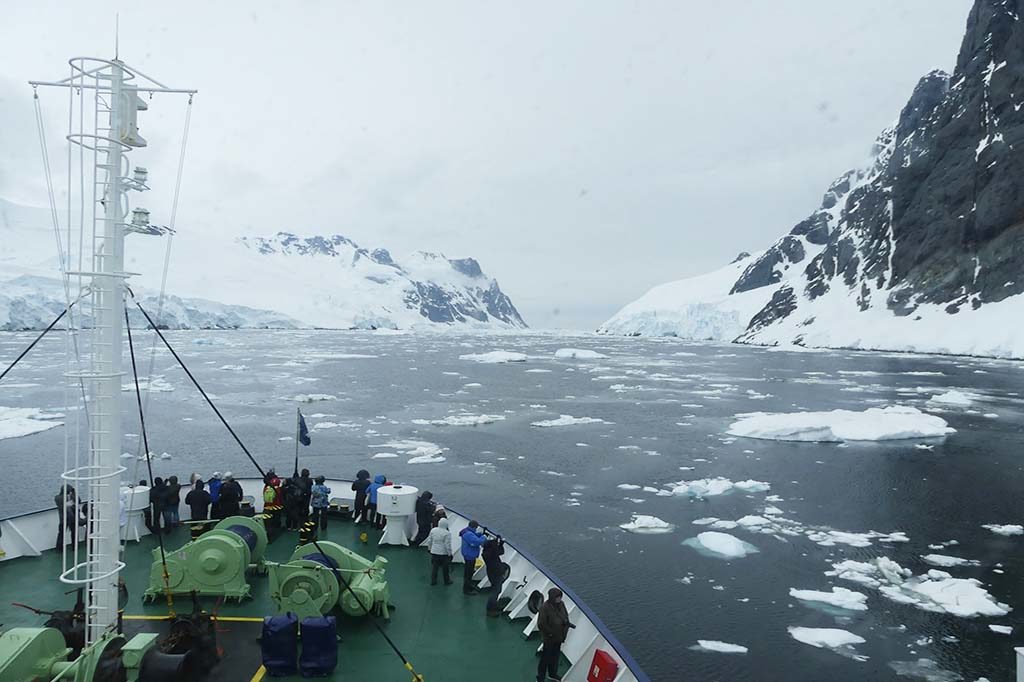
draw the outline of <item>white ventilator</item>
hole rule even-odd
[[[126,233],[161,235],[171,230],[150,224],[146,208],[129,209],[128,191],[148,191],[148,171],[142,167],[130,168],[127,154],[148,144],[139,132],[138,113],[149,108],[142,94],[183,93],[192,96],[195,90],[170,89],[117,59],[78,57],[69,60],[70,75],[60,81],[29,81],[35,90],[36,112],[67,305],[81,302],[68,313],[66,349],[69,357],[65,377],[80,398],[66,424],[64,483],[75,488],[78,503],[87,502],[87,524],[78,530],[82,545],[63,548],[61,581],[86,590],[86,644],[92,644],[114,629],[117,621],[120,562],[121,474],[126,470],[120,464],[123,433],[120,405],[124,372],[122,368],[126,281],[132,274],[124,271]],[[40,87],[60,87],[68,92],[67,206],[57,208],[38,92]],[[87,442],[79,442],[83,420],[88,432]],[[137,501],[128,502],[132,512],[138,512]]]
[[[387,523],[379,544],[408,545],[411,530],[415,524],[415,507],[419,492],[418,488],[407,485],[381,486],[377,492],[377,511],[386,517]]]

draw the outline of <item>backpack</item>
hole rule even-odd
[[[263,499],[265,504],[273,504],[276,498],[276,491],[272,486],[268,485],[264,487],[263,495]]]

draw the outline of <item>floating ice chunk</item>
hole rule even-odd
[[[407,464],[415,464],[438,463],[446,461],[446,457],[438,455],[426,454],[415,456],[407,460]]]
[[[164,460],[168,460],[172,459],[172,455],[168,452],[164,452],[160,454],[160,459]]]
[[[495,364],[515,362],[525,362],[528,356],[522,353],[500,350],[496,350],[490,352],[475,354],[467,354],[458,356],[462,360],[467,360],[485,364]]]
[[[228,371],[244,371],[249,369],[249,367],[245,365],[225,364],[218,368],[219,370]]]
[[[845,630],[834,628],[815,628],[791,626],[787,629],[791,637],[800,642],[818,648],[827,648],[860,661],[866,660],[867,657],[856,654],[854,646],[866,642],[864,638]]]
[[[411,457],[406,463],[413,464],[438,463],[447,460],[442,454],[445,450],[437,445],[428,441],[414,440],[399,440],[381,444],[373,447],[379,447],[395,449],[404,454]],[[374,458],[378,458],[375,454]]]
[[[377,453],[372,456],[373,459],[382,459],[397,458],[398,456],[397,454],[393,453],[381,452],[383,453]]]
[[[607,358],[607,355],[592,350],[572,348],[562,348],[555,351],[554,357],[560,359],[600,359]]]
[[[433,420],[415,419],[411,422],[418,425],[451,426],[475,426],[493,423],[499,421],[505,420],[505,417],[501,415],[486,415],[488,414],[477,415],[462,413],[463,414],[450,415],[444,418]]]
[[[545,420],[534,422],[530,425],[537,427],[556,427],[587,424],[598,423],[611,423],[599,418],[585,417],[575,417],[568,415],[560,415],[558,419]]]
[[[1012,626],[1006,626],[990,624],[989,623],[988,628],[992,631],[999,634],[1009,635],[1012,634],[1013,628]]]
[[[946,567],[967,566],[976,566],[980,565],[980,561],[952,556],[939,554],[930,554],[921,556],[925,562],[934,566]]]
[[[691,650],[709,652],[731,654],[744,654],[748,652],[748,648],[744,646],[715,640],[698,640],[697,645],[690,647]]]
[[[641,489],[641,485],[631,484],[620,484],[616,487],[623,490],[637,490]]]
[[[1013,524],[1004,525],[996,524],[984,524],[982,527],[987,529],[996,534],[1007,536],[1024,535],[1024,526]]]
[[[700,479],[689,481],[680,481],[671,485],[671,494],[679,496],[688,496],[700,498],[726,494],[738,490],[745,492],[760,492],[767,491],[770,487],[769,483],[750,480],[737,482],[721,477]]]
[[[339,426],[339,424],[331,421],[325,421],[316,423],[313,428],[315,430],[322,430],[335,428]]]
[[[299,394],[289,399],[298,402],[309,403],[322,401],[337,400],[336,396],[328,394]]]
[[[170,392],[175,390],[173,385],[167,382],[162,375],[157,375],[147,379],[139,379],[139,391],[160,392]],[[122,385],[121,390],[125,392],[134,392],[136,388],[135,382],[133,381]]]
[[[866,611],[868,607],[866,606],[867,595],[841,587],[833,587],[831,592],[808,590],[803,590],[792,588],[789,591],[790,596],[802,601],[817,602],[843,609],[855,611]]]
[[[891,661],[888,665],[900,676],[923,679],[927,682],[958,682],[963,679],[959,674],[940,668],[934,660],[923,658],[913,661]]]
[[[980,396],[971,393],[963,392],[956,390],[950,390],[940,394],[935,395],[928,399],[929,403],[937,404],[946,406],[965,407],[972,405]]]
[[[737,436],[772,440],[821,442],[872,441],[944,436],[956,432],[942,418],[924,413],[912,407],[890,406],[883,408],[872,408],[859,412],[840,409],[824,412],[774,413],[756,413],[737,416],[738,420],[729,426],[728,433]]]
[[[537,368],[533,368],[535,369],[529,369],[524,371],[527,373],[550,373],[553,371],[549,369]]]
[[[632,519],[629,523],[620,524],[620,528],[634,533],[643,534],[656,534],[669,533],[673,531],[675,526],[655,516],[634,514]]]
[[[998,601],[984,589],[980,581],[973,579],[953,578],[943,571],[931,571],[927,574],[918,576],[886,557],[880,557],[868,562],[844,561],[833,564],[833,571],[826,572],[827,575],[864,584],[875,588],[892,601],[912,605],[923,610],[950,614],[962,617],[972,617],[980,615],[1001,616],[1010,612],[1011,607]]]
[[[707,556],[724,559],[731,559],[742,558],[748,555],[759,551],[756,547],[730,534],[714,531],[707,531],[699,534],[694,538],[687,539],[683,544],[690,546]]]
[[[27,436],[61,426],[63,422],[54,420],[64,415],[55,413],[47,413],[37,408],[13,408],[0,406],[0,440]]]

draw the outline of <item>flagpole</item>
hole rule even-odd
[[[297,406],[296,424],[295,447],[295,458],[294,475],[298,475],[299,472],[298,467],[299,449],[300,429],[301,409]]]

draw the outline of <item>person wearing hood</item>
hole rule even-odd
[[[179,484],[177,476],[171,475],[167,481],[167,493],[166,491],[167,502],[164,511],[165,526],[169,529],[176,529],[180,521],[179,511],[181,500],[180,495],[181,485]]]
[[[224,518],[220,511],[220,493],[223,483],[221,472],[214,472],[208,486],[211,499],[211,518],[217,519]]]
[[[157,477],[153,479],[153,485],[149,492],[149,502],[152,512],[153,534],[159,534],[168,530],[164,513],[165,508],[167,504],[167,487],[161,477]],[[164,519],[163,527],[161,527],[161,519]]]
[[[210,494],[204,488],[204,483],[202,479],[198,479],[194,482],[193,489],[186,495],[185,502],[191,509],[191,520],[208,520],[209,506],[211,502]]]
[[[264,482],[263,499],[265,507],[269,505],[280,506],[282,503],[281,480],[277,475],[274,469],[269,469],[264,478]]]
[[[327,514],[330,502],[331,488],[325,485],[325,477],[321,475],[316,477],[312,490],[311,498],[312,512],[312,521],[319,526],[322,531],[326,531],[328,520]]]
[[[432,519],[434,511],[437,505],[433,500],[433,494],[429,491],[424,491],[418,498],[416,502],[415,509],[418,531],[416,535],[410,542],[410,546],[419,546],[428,536],[432,528]]]
[[[285,482],[283,493],[286,518],[286,529],[291,530],[298,530],[300,526],[301,514],[301,509],[303,498],[302,482],[297,471],[294,475]]]
[[[541,607],[538,613],[537,627],[542,635],[543,642],[541,654],[537,670],[537,682],[544,682],[549,679],[560,680],[558,673],[558,668],[561,652],[561,646],[565,641],[570,628],[574,627],[570,622],[566,607],[563,601],[563,593],[558,587],[552,587],[548,592],[548,598]]]
[[[374,527],[383,528],[383,516],[377,513],[378,504],[377,504],[379,488],[383,487],[386,482],[386,475],[379,474],[374,477],[373,483],[368,486],[367,492],[369,515],[370,522]]]
[[[504,550],[505,543],[502,537],[498,535],[487,539],[482,548],[481,555],[485,563],[488,580],[491,586],[491,593],[486,606],[487,615],[491,617],[499,617],[498,601],[505,577],[505,565],[501,560]]]
[[[357,471],[356,480],[352,483],[351,488],[355,493],[353,519],[354,522],[361,523],[367,520],[367,490],[371,483],[369,472],[364,469]]]
[[[447,519],[441,519],[436,527],[431,529],[425,541],[431,556],[431,585],[436,585],[439,570],[443,571],[444,584],[450,586],[453,582],[450,576],[450,566],[452,558],[452,538]]]
[[[480,554],[481,548],[486,540],[486,536],[476,520],[471,520],[468,526],[460,532],[461,544],[461,551],[464,561],[463,593],[468,595],[478,593],[472,581],[476,568],[476,561]]]
[[[302,490],[302,498],[300,508],[300,525],[309,518],[312,495],[313,482],[309,470],[304,468],[301,472],[299,479]]]
[[[220,488],[220,498],[219,496],[221,518],[225,518],[239,514],[242,495],[242,490],[240,485],[235,481],[231,472],[227,472],[224,477],[224,480]]]

